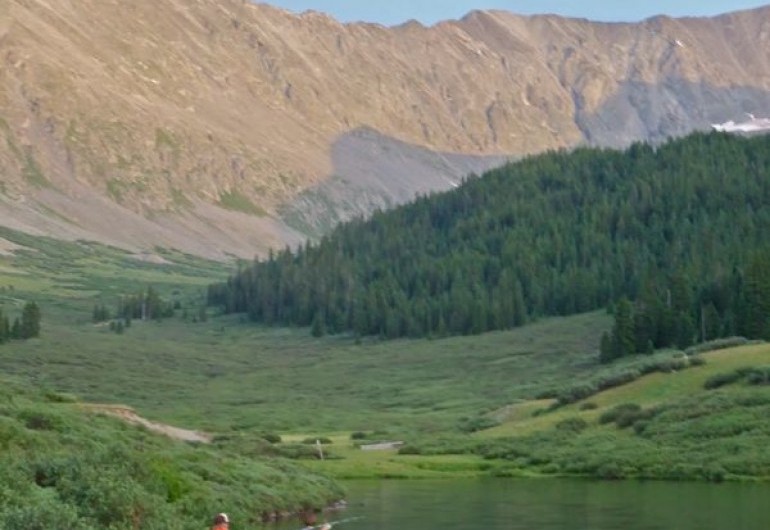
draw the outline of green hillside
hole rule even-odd
[[[629,383],[601,392],[569,405],[558,407],[553,400],[523,401],[490,413],[503,421],[500,425],[474,434],[475,442],[461,441],[429,442],[409,450],[419,454],[475,454],[497,463],[495,473],[502,474],[586,475],[601,478],[646,478],[676,480],[722,480],[748,478],[770,479],[770,459],[766,450],[770,432],[766,419],[770,413],[770,345],[758,344],[721,350],[697,355],[703,362],[684,370],[648,375]]]
[[[471,179],[454,191],[418,199],[410,205],[374,215],[371,219],[342,225],[318,244],[285,251],[241,269],[226,282],[209,287],[209,303],[265,324],[311,326],[315,335],[345,331],[391,338],[471,334],[514,327],[541,316],[573,314],[602,308],[624,296],[633,300],[643,298],[666,306],[668,324],[647,337],[654,347],[690,344],[693,340],[738,334],[767,336],[767,307],[756,309],[767,282],[750,282],[749,257],[764,246],[770,225],[770,138],[698,133],[657,147],[639,143],[624,151],[585,149],[534,156]],[[757,277],[766,276],[768,260],[764,257],[756,263]],[[703,311],[709,319],[704,331],[699,325]]]
[[[235,317],[212,314],[203,322],[184,315],[185,308],[197,308],[209,274],[204,263],[181,270],[177,264],[141,265],[141,276],[166,299],[178,298],[182,303],[171,318],[135,323],[120,334],[92,321],[91,309],[97,301],[113,308],[121,292],[135,293],[136,283],[105,280],[121,269],[125,256],[114,250],[68,243],[51,252],[48,240],[27,240],[32,251],[3,258],[6,281],[35,275],[41,282],[5,289],[4,307],[9,313],[26,300],[39,300],[43,313],[41,337],[0,347],[0,370],[48,390],[32,391],[25,383],[19,394],[38,394],[36,398],[14,398],[67,418],[63,423],[104,422],[108,441],[113,430],[149,438],[182,466],[194,454],[248,461],[248,465],[299,469],[274,458],[293,458],[302,469],[337,477],[424,477],[493,474],[504,475],[569,474],[718,480],[769,475],[761,457],[754,457],[768,439],[763,424],[767,386],[747,386],[742,379],[712,391],[702,387],[708,379],[740,368],[769,366],[768,347],[761,345],[685,357],[676,351],[662,351],[649,356],[623,358],[610,365],[600,365],[597,355],[598,336],[610,329],[612,317],[603,312],[542,319],[514,330],[432,340],[363,341],[347,336],[312,338],[306,329],[257,328]],[[40,402],[60,392],[72,392],[85,401],[128,404],[150,419],[211,432],[218,442],[213,446],[192,448],[160,439],[106,418],[81,415],[68,404]],[[301,472],[292,487],[316,502],[337,489]],[[350,436],[363,432],[363,441],[402,440],[408,444],[403,452],[364,453]],[[624,428],[598,419],[614,407],[628,404]],[[304,439],[330,438],[325,461],[317,461],[315,451]],[[298,502],[297,496],[280,490],[273,501],[281,506]],[[61,279],[52,262],[65,257],[73,270]],[[241,496],[249,487],[233,483],[227,492]],[[281,436],[282,442],[265,446],[266,433]],[[101,263],[93,276],[79,263]],[[75,440],[72,452],[83,453],[81,442]],[[55,454],[67,442],[47,446]],[[15,412],[7,414],[13,422],[21,422]],[[686,367],[700,357],[707,363]],[[192,511],[189,518],[206,517]]]
[[[323,506],[342,497],[343,492],[330,481],[284,461],[248,458],[220,447],[178,442],[83,408],[66,395],[39,392],[22,383],[3,378],[0,398],[0,527],[81,530],[108,528],[119,529],[191,529],[203,527],[212,515],[226,508],[245,527],[259,523],[263,516],[296,510],[304,506]],[[270,454],[269,443],[263,442],[263,452]]]

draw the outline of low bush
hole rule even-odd
[[[52,392],[47,392],[44,396],[45,400],[51,403],[74,403],[78,402],[77,396],[68,393]]]
[[[419,446],[406,444],[398,449],[398,455],[421,455],[423,452]]]
[[[604,390],[620,386],[634,381],[641,376],[641,371],[634,369],[630,369],[606,375],[599,378],[596,383],[596,387],[600,390]]]
[[[564,405],[571,404],[596,394],[599,390],[598,386],[594,383],[582,383],[563,390],[559,392],[556,399],[558,405]]]
[[[282,457],[296,460],[307,459],[319,459],[319,454],[317,450],[314,446],[305,444],[282,444],[274,446],[276,455]]]
[[[751,344],[758,341],[751,341],[743,337],[736,336],[734,337],[730,337],[712,340],[689,347],[684,351],[689,355],[696,355],[701,353]]]
[[[471,433],[492,428],[501,425],[499,421],[489,417],[479,416],[478,417],[468,418],[463,418],[458,424],[458,429],[462,432]]]
[[[541,391],[535,395],[535,399],[540,400],[550,399],[554,399],[558,398],[559,391],[555,389],[548,389]]]
[[[281,436],[277,434],[273,433],[262,433],[261,436],[264,440],[272,444],[280,443],[282,440]]]
[[[770,384],[770,367],[743,367],[730,372],[716,374],[708,379],[704,382],[704,389],[711,390],[739,382],[743,382],[750,385],[757,386]]]
[[[576,417],[571,417],[560,421],[556,424],[555,428],[560,431],[578,433],[582,431],[588,427],[588,423],[582,418]]]
[[[303,439],[301,443],[308,445],[312,444],[313,445],[319,443],[323,445],[329,445],[333,443],[332,440],[326,437],[308,437]]]
[[[599,417],[599,423],[602,424],[617,422],[619,418],[632,416],[640,413],[642,409],[640,405],[633,403],[627,403],[625,404],[620,404],[605,412]]]
[[[646,360],[616,371],[599,375],[586,382],[582,382],[570,387],[555,391],[556,403],[552,406],[551,410],[559,407],[577,402],[592,396],[602,391],[630,383],[645,375],[658,372],[667,373],[683,370],[689,367],[705,364],[705,360],[701,359],[696,361],[687,357],[683,352],[677,352],[679,356],[675,355],[668,358]],[[552,395],[553,391],[537,395],[539,396]]]
[[[770,385],[770,367],[759,367],[750,371],[746,376],[746,382],[751,385],[757,386],[762,385]]]
[[[715,389],[737,382],[745,376],[738,370],[732,372],[715,374],[715,375],[708,378],[704,383],[704,388],[708,390]]]

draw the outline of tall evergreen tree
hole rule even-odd
[[[19,338],[26,339],[37,337],[40,335],[41,316],[41,312],[38,306],[35,302],[27,302],[23,308],[19,329]]]
[[[635,353],[634,326],[632,310],[632,306],[628,298],[622,297],[615,307],[614,320],[614,325],[612,329],[611,341],[613,353],[613,357],[616,358],[634,354]]]

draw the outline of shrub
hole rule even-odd
[[[625,470],[616,462],[608,462],[601,465],[596,471],[596,475],[600,478],[607,480],[617,480],[626,478],[627,474]]]
[[[705,342],[688,348],[684,351],[689,355],[696,355],[700,353],[735,347],[749,344],[756,341],[750,341],[743,337],[736,336],[734,337],[728,337]]]
[[[64,423],[62,418],[54,414],[47,411],[25,410],[19,414],[19,417],[27,428],[32,430],[49,431],[63,430]]]
[[[634,431],[636,435],[642,436],[645,432],[645,431],[649,424],[649,422],[645,420],[640,420],[642,421],[636,421],[633,426]]]
[[[655,365],[656,371],[664,373],[670,373],[675,371],[679,371],[684,369],[688,367],[688,362],[683,358],[675,359],[677,358],[671,358],[673,359],[659,361]]]
[[[600,424],[605,424],[615,422],[622,416],[637,414],[641,411],[641,407],[637,404],[633,403],[627,403],[618,405],[607,411],[600,416],[599,421]]]
[[[423,451],[421,448],[415,445],[410,445],[408,444],[403,446],[398,449],[398,455],[421,455]]]
[[[645,417],[645,413],[641,409],[637,410],[630,409],[620,413],[615,420],[615,424],[620,428],[625,428],[629,427],[633,425],[639,420]]]
[[[74,506],[62,502],[54,496],[50,495],[44,490],[31,491],[33,498],[29,498],[23,505],[6,508],[0,515],[0,528],[35,528],[51,530],[84,530],[88,528],[78,517],[77,511]]]
[[[708,390],[711,389],[715,389],[735,382],[741,377],[739,373],[735,372],[724,373],[720,373],[710,377],[704,382],[704,388]]]
[[[583,411],[594,410],[598,408],[597,404],[593,402],[585,402],[581,404],[580,403],[579,410]]]
[[[631,369],[622,371],[599,378],[596,384],[599,390],[603,390],[623,385],[634,381],[641,376],[641,372],[639,370]]]
[[[351,434],[350,437],[351,440],[364,440],[368,437],[367,433],[360,431],[356,431]]]
[[[499,421],[488,417],[478,416],[480,417],[468,418],[464,418],[459,422],[458,427],[462,432],[471,433],[495,427],[501,424]]]
[[[46,401],[53,403],[75,403],[79,400],[75,395],[67,393],[51,392],[46,392],[44,398],[45,396]]]
[[[592,383],[583,383],[566,389],[559,392],[557,398],[558,405],[565,405],[574,403],[597,393],[598,389],[596,385]]]
[[[558,391],[554,389],[548,389],[541,391],[535,395],[535,399],[539,400],[550,399],[556,399],[558,396]]]
[[[306,445],[319,443],[323,445],[329,445],[333,443],[332,440],[326,437],[309,437],[302,440],[302,444],[306,444]]]
[[[555,426],[557,430],[565,432],[570,432],[577,433],[582,431],[587,428],[588,424],[583,418],[576,417],[572,417],[559,421]]]
[[[262,435],[261,433],[261,438],[268,442],[272,444],[280,443],[282,440],[281,436],[277,434],[273,433],[263,433]]]
[[[312,445],[294,444],[287,444],[285,445],[278,445],[274,446],[277,455],[280,456],[291,459],[318,459],[319,457],[317,450]]]
[[[561,468],[559,464],[554,462],[551,462],[546,465],[542,468],[542,472],[545,474],[552,474],[550,475],[558,474],[561,472]]]
[[[760,385],[766,385],[770,384],[770,367],[759,367],[761,368],[756,368],[746,375],[746,381],[748,384],[757,386]]]
[[[720,483],[724,481],[727,475],[727,471],[719,464],[712,464],[702,470],[703,478],[710,482]]]

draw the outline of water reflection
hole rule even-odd
[[[770,484],[719,484],[644,482],[597,482],[593,481],[484,479],[478,480],[353,482],[347,483],[350,505],[345,512],[329,515],[330,520],[362,517],[336,526],[340,530],[430,530],[671,530],[767,530],[770,526]],[[297,525],[284,524],[280,530],[296,530]]]

